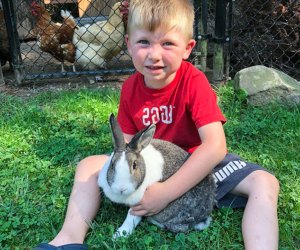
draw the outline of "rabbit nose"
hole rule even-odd
[[[120,193],[122,194],[128,189],[124,187],[123,187],[121,188],[120,189]]]

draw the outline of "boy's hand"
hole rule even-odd
[[[159,212],[167,206],[170,202],[168,198],[167,197],[166,191],[164,187],[164,183],[158,182],[151,185],[151,186],[147,188],[142,199],[139,203],[132,207],[131,208],[131,214],[137,216],[150,216],[155,214]]]

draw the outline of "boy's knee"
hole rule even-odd
[[[272,181],[271,179],[273,189],[277,191],[278,193],[280,189],[280,184],[278,179],[273,175],[271,175]]]
[[[256,175],[254,176],[254,180],[255,184],[258,189],[268,191],[276,195],[278,194],[280,189],[280,185],[278,179],[273,175],[267,172],[263,171],[257,171]]]
[[[90,156],[85,158],[79,162],[76,168],[76,173],[75,178],[78,179],[87,178],[93,175],[98,175],[99,172],[108,158],[108,156],[104,155],[96,155],[94,156]]]
[[[279,192],[280,187],[278,179],[273,175],[269,173],[266,172],[267,176],[265,178],[267,179],[265,180],[268,185],[269,185],[272,190]]]

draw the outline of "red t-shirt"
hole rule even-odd
[[[122,87],[118,116],[118,121],[124,133],[134,135],[139,131],[152,123],[156,123],[156,131],[154,137],[172,142],[191,153],[201,144],[198,128],[210,123],[220,121],[225,124],[226,120],[217,104],[217,98],[215,93],[212,89],[204,73],[200,71],[189,62],[183,61],[180,68],[176,73],[175,79],[168,85],[161,89],[151,89],[145,86],[143,75],[138,72],[129,77],[124,83]]]

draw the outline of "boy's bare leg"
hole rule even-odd
[[[248,196],[248,201],[244,212],[242,224],[242,229],[245,247],[246,250],[254,250],[259,249],[274,250],[278,250],[278,233],[279,235],[277,212],[277,205],[279,189],[279,184],[276,178],[272,175],[264,171],[258,170],[252,173],[248,176],[240,183],[236,187],[233,191],[234,193]]]
[[[72,191],[70,197],[64,223],[59,233],[49,244],[56,246],[72,243],[83,243],[91,221],[94,219],[98,211],[100,203],[100,194],[97,182],[98,174],[108,157],[104,155],[100,156],[91,156],[86,158],[79,163],[77,167]]]

